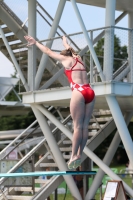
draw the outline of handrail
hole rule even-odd
[[[100,30],[102,30],[105,29],[103,30],[110,28],[123,29],[121,30],[133,31],[133,29],[126,28],[115,26],[104,26],[106,27],[102,27],[94,29],[87,30],[87,32],[92,32]],[[42,40],[38,40],[39,43],[40,41],[40,43],[49,41],[58,39],[62,38],[63,34],[62,36],[59,36],[55,37]],[[64,36],[68,37],[77,35],[82,34],[84,33],[82,32],[76,32],[71,34],[67,34]],[[25,46],[28,44],[26,43],[23,44],[18,46],[21,47]]]
[[[33,129],[35,130],[33,130],[27,135],[19,142],[16,144],[16,147],[15,145],[13,149],[10,149],[12,150],[8,152],[1,160],[3,160],[5,158],[15,149],[27,138],[40,126],[38,124],[38,126]]]
[[[43,13],[44,11],[46,15],[53,21],[54,20],[47,11],[43,8],[39,2],[37,2],[37,4],[43,11]],[[79,50],[80,50],[80,49],[69,36],[68,38],[75,47]],[[62,31],[65,36],[66,34],[66,33],[59,25],[58,28]],[[46,22],[51,26],[50,23],[49,24],[47,20]],[[36,10],[40,13],[38,14],[41,14],[38,10]],[[42,14],[41,16],[43,17]],[[58,35],[60,35],[59,33]],[[45,18],[45,20],[46,20],[46,19]]]
[[[1,158],[2,154],[10,147],[20,138],[33,126],[39,121],[36,120],[28,127],[19,135],[11,142],[10,143],[10,144],[5,147],[0,153],[0,160],[4,158]]]
[[[126,66],[128,63],[128,61],[127,61],[116,71],[113,75],[113,79],[115,79],[115,77],[119,75],[126,67]]]
[[[15,171],[17,169],[31,157],[44,143],[46,140],[46,138],[44,138],[41,142],[36,145],[29,153],[28,151],[28,154],[23,157],[13,168],[12,166],[12,170],[11,168],[7,173],[11,173]],[[64,125],[71,119],[71,115],[69,115],[63,120],[62,124],[64,124]],[[1,178],[0,181],[0,185],[4,182],[7,178]],[[57,126],[56,128],[53,129],[52,132],[54,135],[58,130]]]
[[[31,127],[34,126],[38,121],[36,120],[11,142],[11,141],[9,145],[6,146],[5,148],[0,152],[0,160],[2,160],[3,159],[2,154],[4,154],[5,152],[9,147],[11,147],[19,138],[21,138]],[[48,109],[50,111],[54,107],[52,106]],[[5,157],[5,155],[3,155]],[[32,134],[30,133],[30,134]],[[29,134],[28,134],[29,135]],[[15,147],[16,148],[16,147]],[[11,150],[12,151],[12,150]],[[10,153],[10,152],[9,152]],[[7,156],[7,155],[6,156]]]
[[[17,16],[8,6],[5,2],[0,2],[0,4],[8,13],[21,27],[22,28],[27,32],[28,32],[28,30],[26,26],[25,25],[23,26],[22,27],[23,23]]]

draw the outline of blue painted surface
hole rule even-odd
[[[51,171],[47,172],[35,172],[19,173],[2,173],[1,172],[0,177],[22,177],[26,176],[24,177],[33,176],[42,176],[47,175],[45,176],[60,175],[95,175],[96,173],[96,171],[77,171],[79,172],[75,171]]]

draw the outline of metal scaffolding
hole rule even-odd
[[[117,0],[105,0],[106,4],[100,6],[106,8],[105,27],[100,29],[101,32],[94,38],[93,34],[95,30],[91,30],[89,35],[77,5],[77,2],[83,3],[82,1],[70,0],[72,6],[82,30],[82,33],[85,39],[87,45],[83,49],[77,48],[80,55],[84,57],[84,61],[88,59],[86,53],[89,49],[90,57],[90,64],[89,68],[90,80],[95,91],[96,95],[96,102],[95,109],[104,109],[109,108],[112,114],[117,131],[103,160],[103,161],[99,159],[87,145],[84,149],[84,157],[88,157],[98,165],[100,169],[95,178],[90,189],[86,195],[85,200],[89,200],[93,198],[100,184],[105,173],[115,180],[122,180],[108,167],[119,145],[120,141],[122,141],[132,166],[133,166],[133,158],[132,154],[133,150],[133,143],[127,127],[133,115],[133,6],[131,7],[132,11],[125,10],[115,21],[115,10],[119,8],[119,4]],[[63,87],[50,89],[49,86],[59,79],[63,72],[61,65],[48,58],[45,54],[41,55],[36,48],[35,45],[28,48],[28,73],[27,78],[23,75],[22,70],[17,61],[4,33],[0,26],[0,33],[9,54],[17,70],[21,80],[25,88],[26,92],[22,93],[23,99],[23,103],[29,103],[45,137],[44,141],[42,143],[46,140],[52,153],[52,155],[57,166],[60,171],[67,171],[67,165],[58,145],[48,124],[48,120],[54,124],[66,137],[72,140],[72,132],[52,114],[45,106],[54,106],[57,110],[58,106],[65,107],[69,107],[69,103],[71,94],[70,88],[64,84]],[[129,52],[127,60],[123,64],[120,69],[113,74],[114,54],[114,33],[117,28],[119,28],[114,25],[119,22],[128,13],[128,29],[122,28],[128,32],[128,50]],[[45,41],[48,48],[51,48],[56,35],[57,29],[67,0],[60,0],[47,41]],[[28,34],[36,38],[36,12],[37,14],[36,6],[38,5],[36,0],[28,0]],[[63,177],[69,188],[74,198],[80,200],[82,199],[78,189],[75,184],[72,176],[65,176]],[[103,37],[105,41],[104,46],[103,67],[100,63],[94,48],[94,44]],[[44,71],[48,65],[59,67],[54,76],[41,85],[40,86]],[[133,197],[133,190],[124,182],[125,191]],[[125,76],[128,77],[128,82],[120,82]],[[97,77],[101,80],[98,82],[94,77],[94,71],[96,71]],[[37,67],[37,59],[41,60],[37,69]],[[37,196],[33,199],[40,199],[43,197]],[[126,3],[129,4],[128,0],[121,0]],[[97,7],[97,3],[94,0],[93,2]],[[22,35],[25,35],[25,30],[23,30]],[[64,120],[61,114],[58,112],[61,118]],[[92,66],[94,62],[96,66]],[[123,102],[124,98],[127,102]],[[102,132],[102,128],[98,129]],[[0,182],[4,181],[0,178]],[[72,45],[75,45],[74,40]],[[31,153],[26,156],[29,157]],[[64,83],[61,80],[60,83]],[[22,158],[26,160],[26,157]],[[70,35],[68,36],[72,39]]]

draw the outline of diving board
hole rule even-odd
[[[96,171],[51,171],[47,172],[34,172],[18,173],[0,173],[0,177],[27,177],[31,176],[29,177],[40,176],[45,176],[43,175],[49,176],[58,175],[62,176],[67,175],[95,175],[96,173]]]

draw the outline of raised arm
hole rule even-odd
[[[62,38],[64,47],[67,49],[70,49],[73,56],[73,57],[77,57],[82,60],[81,58],[69,44],[68,45],[67,39],[64,35]]]
[[[24,38],[28,41],[28,45],[26,46],[36,45],[42,52],[55,59],[61,61],[65,60],[65,56],[59,54],[55,52],[54,52],[47,47],[43,45],[36,41],[33,37],[29,36],[24,36]]]
[[[64,35],[62,38],[64,47],[67,49],[71,48],[67,41],[67,39]]]

